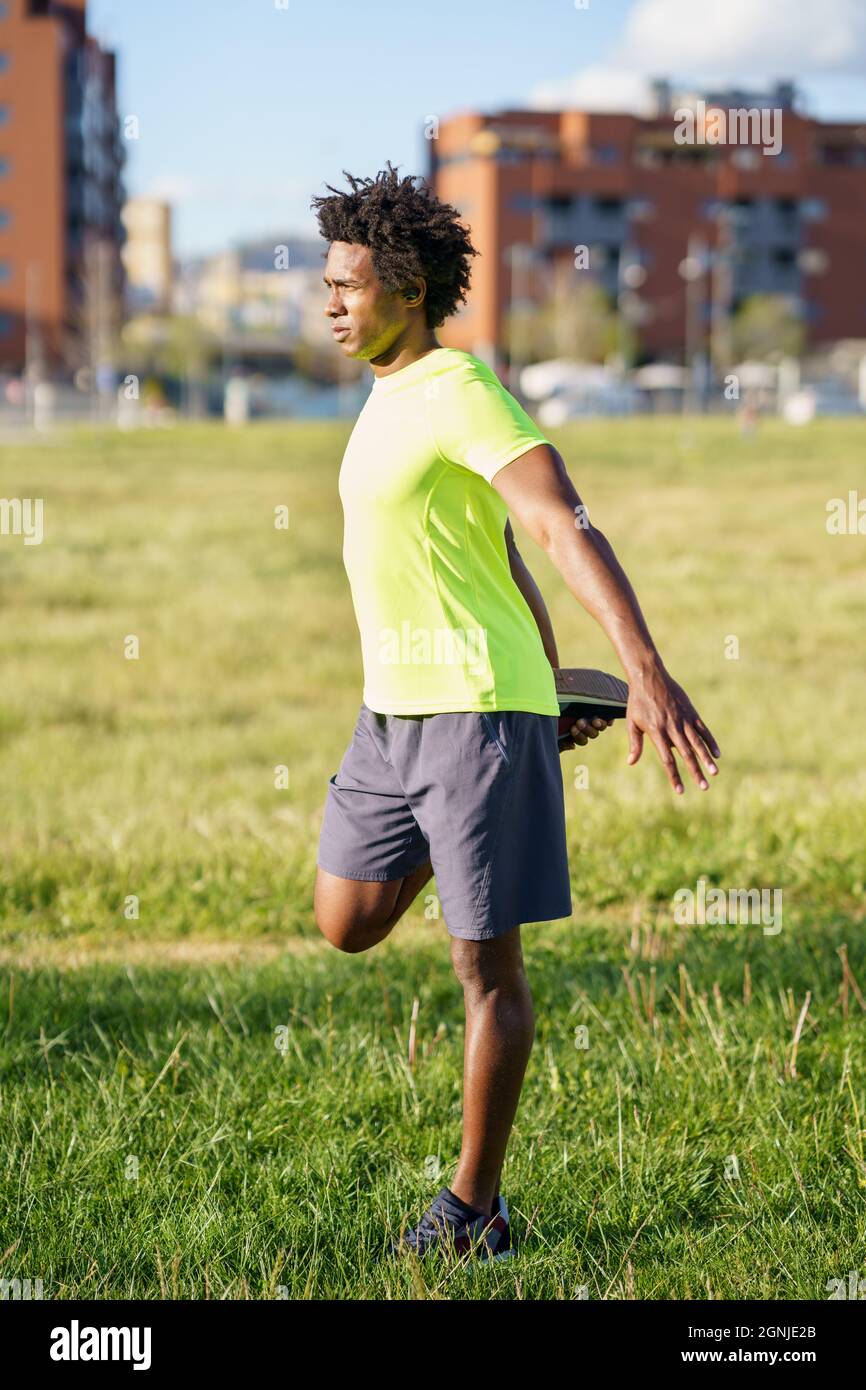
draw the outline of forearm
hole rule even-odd
[[[555,668],[559,665],[556,643],[549,614],[539,588],[516,548],[512,546],[508,551],[511,574],[531,611],[538,627],[545,653],[551,665]]]
[[[571,591],[581,604],[600,624],[614,648],[629,680],[633,681],[650,671],[660,668],[662,663],[631,585],[605,536],[593,526],[575,527],[572,514],[565,513],[549,529],[544,548]]]
[[[652,739],[675,793],[684,791],[672,749],[676,749],[699,787],[708,788],[698,757],[712,776],[719,770],[711,758],[719,756],[718,745],[685,692],[667,672],[652,639],[632,587],[605,537],[590,525],[577,522],[587,516],[559,453],[544,441],[497,472],[492,482],[505,504],[547,554],[577,600],[600,623],[621,662],[629,684],[627,719],[630,745],[628,762],[633,763],[640,758],[645,733]],[[506,542],[511,540],[509,522],[506,527]]]

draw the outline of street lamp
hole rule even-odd
[[[623,373],[631,364],[629,360],[627,328],[631,326],[637,327],[648,320],[650,312],[649,307],[636,292],[646,283],[647,271],[640,263],[637,252],[627,243],[621,247],[617,271],[617,297],[619,352]]]
[[[701,320],[705,298],[703,282],[707,267],[707,249],[703,240],[692,234],[688,239],[687,256],[679,263],[678,272],[686,285],[686,309],[684,354],[687,371],[687,384],[683,399],[684,414],[692,412],[698,404],[703,408],[704,373],[703,368],[703,328]],[[700,386],[696,382],[700,365]]]
[[[509,247],[507,253],[511,271],[508,338],[509,354],[509,384],[513,394],[518,395],[520,372],[529,355],[524,353],[518,322],[518,309],[525,310],[530,305],[529,290],[529,273],[534,261],[534,251],[532,245],[516,242]]]

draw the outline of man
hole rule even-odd
[[[560,664],[545,604],[515,545],[508,513],[513,512],[610,639],[628,679],[629,764],[639,761],[645,734],[652,740],[676,794],[684,791],[674,749],[703,791],[720,753],[715,740],[658,655],[632,589],[605,538],[590,523],[559,454],[488,367],[471,354],[439,346],[434,330],[465,300],[473,248],[455,210],[389,164],[374,180],[348,177],[351,190],[314,198],[321,234],[329,242],[324,278],[329,294],[325,310],[344,356],[369,362],[375,380],[344,452],[339,485],[344,517],[343,553],[360,634],[364,671],[363,702],[352,740],[330,785],[321,830],[314,904],[318,927],[333,945],[347,952],[365,951],[386,937],[434,873],[466,1009],[463,1142],[456,1173],[412,1231],[391,1249],[424,1252],[444,1244],[497,1259],[511,1250],[507,1208],[499,1190],[501,1168],[534,1035],[532,1001],[522,961],[520,924],[570,916],[571,904],[553,667]],[[577,743],[597,736],[605,721],[580,722],[571,729]]]

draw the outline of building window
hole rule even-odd
[[[800,213],[804,221],[822,221],[826,219],[827,215],[827,205],[823,200],[816,198],[808,198],[801,201],[800,206]]]
[[[651,200],[643,198],[635,198],[628,201],[626,210],[627,214],[632,221],[637,222],[643,222],[651,220],[655,213],[655,205]]]
[[[853,145],[832,144],[819,147],[818,155],[820,163],[832,167],[847,167],[856,168],[863,167],[866,162],[866,150]]]
[[[437,168],[444,168],[454,166],[465,163],[476,157],[465,151],[461,151],[445,155],[436,155],[436,162]]]
[[[724,206],[719,214],[720,219],[727,221],[728,225],[737,228],[749,229],[752,224],[755,211],[755,204],[754,200],[744,197],[734,199],[732,203]]]

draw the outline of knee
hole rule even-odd
[[[327,940],[337,949],[346,953],[355,954],[368,950],[380,942],[391,929],[372,928],[367,925],[330,923],[325,924],[318,923],[320,930]]]
[[[316,897],[314,901],[314,916],[319,930],[332,946],[343,952],[353,954],[365,951],[376,945],[390,932],[392,924],[375,916],[366,916],[356,913],[348,913],[332,908]]]
[[[529,996],[529,987],[520,950],[505,949],[503,941],[477,942],[453,938],[451,955],[454,972],[467,997],[481,997],[496,992]]]

